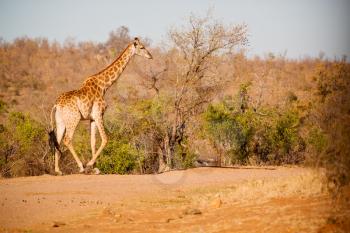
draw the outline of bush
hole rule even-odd
[[[297,111],[291,110],[287,110],[281,114],[277,119],[276,123],[273,127],[272,138],[271,144],[272,143],[274,153],[276,154],[276,162],[279,163],[285,162],[286,163],[297,163],[301,162],[302,158],[300,158],[298,152],[305,151],[305,142],[299,134],[298,130],[299,124],[299,116]]]
[[[131,146],[131,145],[114,140],[109,142],[99,157],[96,165],[102,173],[109,174],[126,174],[132,172],[135,168],[137,156],[138,155],[136,149]]]
[[[138,155],[137,159],[139,172],[142,173],[153,173],[158,171],[160,147],[166,130],[164,109],[166,105],[163,102],[165,101],[158,98],[152,98],[154,99],[149,99],[138,101],[128,106],[118,106],[116,116],[113,123],[111,121],[111,126],[113,125],[114,130],[110,130],[114,137],[132,144]]]
[[[315,127],[311,129],[308,135],[308,143],[312,148],[315,153],[319,154],[323,152],[327,146],[327,142],[328,142],[326,135],[321,131],[321,129]]]
[[[225,156],[229,158],[230,162],[234,164],[246,164],[251,161],[255,164],[264,163],[274,164],[289,163],[300,163],[303,159],[302,153],[305,149],[305,143],[299,132],[299,113],[291,108],[285,110],[281,113],[271,109],[264,109],[268,114],[260,115],[248,107],[247,103],[244,111],[242,111],[241,104],[231,99],[227,99],[220,103],[209,106],[204,114],[204,127],[205,133],[214,144],[216,148],[221,148]]]
[[[37,122],[30,118],[30,116],[19,112],[11,112],[9,116],[9,123],[8,127],[12,130],[12,136],[15,142],[19,144],[19,148],[18,148],[21,153],[27,153],[32,150],[36,143],[42,143],[45,139],[46,135],[44,127]]]
[[[174,167],[177,169],[184,169],[193,168],[194,166],[194,162],[196,161],[197,157],[197,155],[190,150],[187,139],[180,144],[176,144],[175,149]]]
[[[73,141],[74,148],[81,160],[84,164],[88,162],[91,158],[92,156],[91,152],[90,135],[90,127],[86,127],[85,125],[81,124],[79,124],[74,134]],[[96,136],[96,145],[98,148],[100,142],[99,138],[99,134],[97,131]],[[69,155],[67,154],[68,159],[73,158],[69,151]],[[75,164],[72,168],[73,168],[77,167],[76,166]],[[64,166],[63,162],[62,164],[62,168]],[[97,147],[96,150],[98,149]]]
[[[0,133],[0,143],[1,147],[0,156],[0,165],[1,175],[8,177],[34,175],[38,175],[46,173],[50,171],[50,167],[45,161],[46,155],[48,151],[46,142],[47,138],[45,128],[41,124],[34,120],[28,115],[18,112],[10,112],[4,126]]]
[[[313,148],[314,152],[312,155],[316,165],[320,165],[326,168],[328,180],[334,187],[332,191],[336,194],[346,186],[350,184],[350,123],[349,119],[350,107],[350,64],[344,60],[337,62],[326,62],[320,65],[315,71],[315,80],[317,83],[317,89],[314,101],[315,103],[310,116],[311,124],[318,127],[310,132],[309,141]]]
[[[0,114],[5,113],[7,112],[8,106],[4,101],[0,99]]]
[[[250,153],[251,153],[250,148],[255,129],[254,125],[255,121],[253,113],[249,110],[244,112],[235,112],[234,109],[230,108],[228,104],[224,102],[217,105],[210,105],[207,110],[204,114],[205,125],[204,127],[206,132],[210,138],[213,142],[220,145],[220,147],[224,148],[225,154],[230,157],[231,161],[235,163],[245,164]]]

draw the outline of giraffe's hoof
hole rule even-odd
[[[84,173],[85,171],[85,169],[84,168],[80,168],[79,171],[79,173]]]
[[[96,175],[100,174],[100,170],[97,168],[93,168],[93,166],[86,166],[86,167],[84,171],[85,174],[92,174]]]
[[[58,176],[62,176],[64,174],[60,171],[55,171],[55,175]]]
[[[93,167],[88,165],[88,166],[85,167],[84,172],[86,174],[91,174],[93,171]]]
[[[98,175],[100,174],[100,170],[98,168],[94,168],[93,170],[93,174]]]

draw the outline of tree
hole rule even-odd
[[[209,14],[204,17],[190,16],[188,24],[179,28],[172,29],[169,33],[171,47],[168,52],[166,60],[166,71],[162,80],[165,91],[170,97],[171,111],[168,118],[168,129],[161,148],[163,155],[160,160],[163,160],[169,168],[174,167],[174,156],[177,145],[184,146],[183,142],[188,123],[197,115],[203,111],[203,107],[212,100],[214,96],[218,94],[222,88],[224,83],[224,77],[220,76],[218,71],[220,66],[230,56],[225,56],[233,53],[236,49],[247,44],[247,30],[246,25],[242,24],[234,25],[226,25],[214,19]]]
[[[125,26],[122,26],[111,32],[109,33],[109,37],[106,43],[105,42],[105,46],[108,50],[112,50],[113,54],[112,53],[113,59],[116,55],[116,53],[120,52],[125,46],[125,44],[129,43],[131,39],[129,33],[129,28]]]
[[[337,191],[350,183],[350,156],[350,125],[349,121],[350,105],[350,66],[345,59],[338,61],[321,63],[316,71],[315,77],[317,82],[316,103],[314,110],[311,114],[310,118],[315,130],[320,132],[313,136],[313,145],[316,149],[315,158],[319,161],[327,168],[327,174],[330,182],[334,184]],[[324,131],[325,135],[319,133]],[[318,148],[324,148],[322,151]],[[317,141],[314,140],[316,136]]]

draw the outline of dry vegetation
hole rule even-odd
[[[350,65],[345,58],[338,60],[329,60],[322,57],[294,60],[272,54],[263,57],[246,58],[244,51],[247,41],[246,25],[227,26],[208,17],[200,18],[191,16],[187,25],[170,31],[167,47],[151,47],[154,60],[150,63],[136,57],[128,67],[117,84],[112,87],[107,94],[108,109],[106,115],[106,128],[111,140],[96,164],[103,173],[150,173],[195,166],[197,159],[212,159],[219,165],[249,164],[253,165],[300,164],[325,168],[328,179],[325,183],[333,193],[342,194],[350,179],[350,83]],[[111,33],[107,42],[101,43],[66,41],[63,45],[43,38],[19,38],[11,42],[0,40],[0,169],[2,177],[11,177],[51,173],[53,168],[52,157],[48,151],[46,131],[49,111],[56,97],[62,92],[78,88],[86,77],[97,72],[110,63],[131,39],[127,27],[121,27]],[[87,161],[90,155],[89,137],[87,125],[82,123],[75,135],[75,146],[83,161]],[[64,173],[75,173],[77,168],[66,150],[63,154],[62,165]]]

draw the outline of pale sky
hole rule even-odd
[[[190,13],[204,15],[209,8],[213,8],[214,17],[219,19],[228,24],[235,23],[247,23],[249,32],[249,41],[248,54],[262,56],[270,52],[277,54],[287,53],[287,57],[294,58],[301,58],[305,56],[317,57],[322,50],[330,58],[339,58],[343,55],[350,57],[350,0],[220,0],[215,1],[211,0],[126,0],[122,1],[102,0],[0,0],[0,37],[9,42],[19,36],[38,37],[45,37],[52,41],[64,42],[67,37],[73,38],[77,41],[89,41],[102,42],[106,40],[110,31],[124,25],[130,29],[131,36],[139,36],[151,38],[153,46],[167,39],[167,32],[171,27],[183,24]]]

